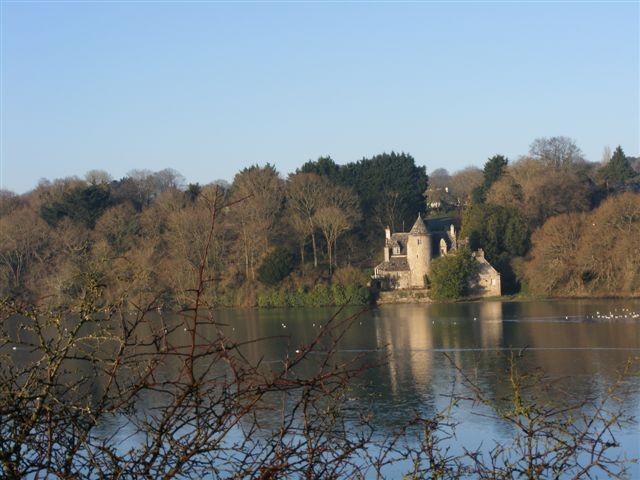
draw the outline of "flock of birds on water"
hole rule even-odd
[[[587,318],[596,319],[603,319],[607,320],[614,319],[640,319],[640,312],[633,311],[627,308],[621,308],[618,314],[618,309],[614,309],[614,312],[602,313],[597,311],[595,316],[587,316]]]
[[[607,313],[597,311],[592,315],[563,316],[565,320],[593,320],[597,319],[604,320],[633,319],[640,319],[640,312],[626,308],[616,309]],[[281,323],[281,327],[286,330],[287,326],[285,323]],[[452,324],[456,326],[458,322],[454,320]],[[474,322],[478,320],[478,317],[473,317]],[[549,319],[555,319],[560,317],[549,317]],[[436,324],[436,320],[432,320],[432,324]],[[317,327],[314,322],[311,327]],[[358,324],[362,325],[361,320]]]
[[[564,316],[565,320],[575,320],[579,321],[588,320],[609,320],[632,319],[640,319],[640,312],[626,308],[616,309],[613,310],[606,313],[598,311],[594,314],[585,316],[581,315],[573,316]],[[281,322],[281,328],[286,330],[287,326],[286,323]],[[459,323],[455,320],[451,322],[454,326]],[[435,325],[437,321],[432,320],[431,324]],[[473,317],[474,322],[478,320],[478,317]],[[314,329],[316,326],[316,322],[311,325]],[[555,319],[560,317],[549,317],[549,319]],[[362,325],[362,321],[360,321],[358,325]],[[235,331],[235,327],[231,330]]]
[[[640,311],[632,310],[628,308],[621,308],[620,310],[616,309],[607,313],[597,311],[594,315],[578,316],[573,317],[565,316],[564,319],[567,320],[573,319],[582,320],[580,319],[589,320],[599,319],[602,320],[627,319],[640,319]],[[286,323],[281,322],[281,328],[286,329],[287,327]],[[454,320],[452,324],[456,326],[458,322]],[[473,321],[477,321],[478,317],[473,317]],[[312,327],[316,328],[316,323],[312,323]],[[435,319],[431,323],[435,325]],[[362,326],[362,320],[358,323]],[[235,332],[235,327],[231,329]]]

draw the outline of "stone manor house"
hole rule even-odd
[[[445,231],[431,233],[419,214],[417,219],[410,231],[391,233],[389,226],[385,230],[384,261],[375,267],[373,278],[380,280],[383,288],[394,289],[426,289],[426,279],[430,271],[432,259],[438,256],[446,255],[457,250],[461,243],[457,238],[454,224],[452,222]],[[500,274],[488,263],[481,248],[473,254],[480,265],[478,279],[472,287],[473,296],[499,296],[501,292]]]

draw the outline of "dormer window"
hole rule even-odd
[[[393,250],[393,254],[395,255],[399,255],[400,253],[400,247],[396,245],[397,246],[394,246]]]

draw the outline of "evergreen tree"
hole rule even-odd
[[[483,184],[486,190],[487,190],[492,186],[494,182],[498,180],[504,172],[508,164],[508,159],[502,155],[495,155],[489,159],[485,164],[483,172],[484,176],[484,182]]]
[[[476,204],[465,212],[462,225],[462,236],[468,237],[470,249],[475,250],[483,247],[487,260],[501,273],[503,292],[510,293],[517,291],[519,287],[510,262],[514,257],[523,256],[529,248],[529,228],[521,213],[515,209],[489,204]]]
[[[192,183],[188,184],[187,188],[185,192],[185,193],[187,197],[191,202],[195,202],[198,197],[202,191],[202,187],[199,183],[195,182],[197,183]]]
[[[41,216],[49,225],[54,226],[64,217],[68,217],[76,223],[84,226],[92,230],[97,220],[107,208],[114,204],[111,196],[110,187],[106,185],[90,185],[86,187],[76,187],[63,193],[61,199],[46,203],[41,206],[40,212]]]
[[[340,166],[329,156],[321,157],[316,161],[309,161],[302,165],[302,167],[297,171],[304,173],[314,173],[318,175],[324,176],[334,181],[340,181]]]
[[[610,161],[598,171],[607,186],[608,187],[623,183],[632,178],[636,175],[628,159],[619,145],[614,152]]]
[[[469,293],[469,286],[471,282],[477,274],[479,268],[479,264],[473,257],[468,249],[464,248],[452,254],[436,258],[432,263],[430,278],[431,287],[430,294],[433,299],[446,299],[453,300],[461,298]]]
[[[502,155],[495,155],[488,159],[484,166],[483,173],[483,183],[472,191],[472,200],[474,204],[484,203],[486,199],[486,195],[491,187],[503,174],[508,164],[508,159]]]
[[[262,283],[273,286],[276,285],[292,272],[294,268],[294,258],[288,250],[282,247],[278,247],[269,254],[267,255],[258,269],[258,278]]]
[[[355,191],[360,199],[362,213],[366,219],[372,220],[361,226],[368,234],[370,229],[376,232],[383,226],[394,224],[398,226],[412,222],[418,212],[424,213],[425,208],[423,194],[429,184],[425,166],[416,166],[414,158],[410,154],[390,152],[343,165],[337,165],[330,157],[323,157],[314,162],[307,162],[301,167],[300,172],[313,173],[327,177],[335,183],[350,187]],[[384,207],[384,201],[393,202],[394,209]]]

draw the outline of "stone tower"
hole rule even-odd
[[[426,225],[419,214],[418,218],[408,234],[407,247],[407,261],[411,270],[410,286],[414,288],[424,288],[426,285],[425,280],[425,276],[429,273],[431,261],[431,236],[428,231]]]

